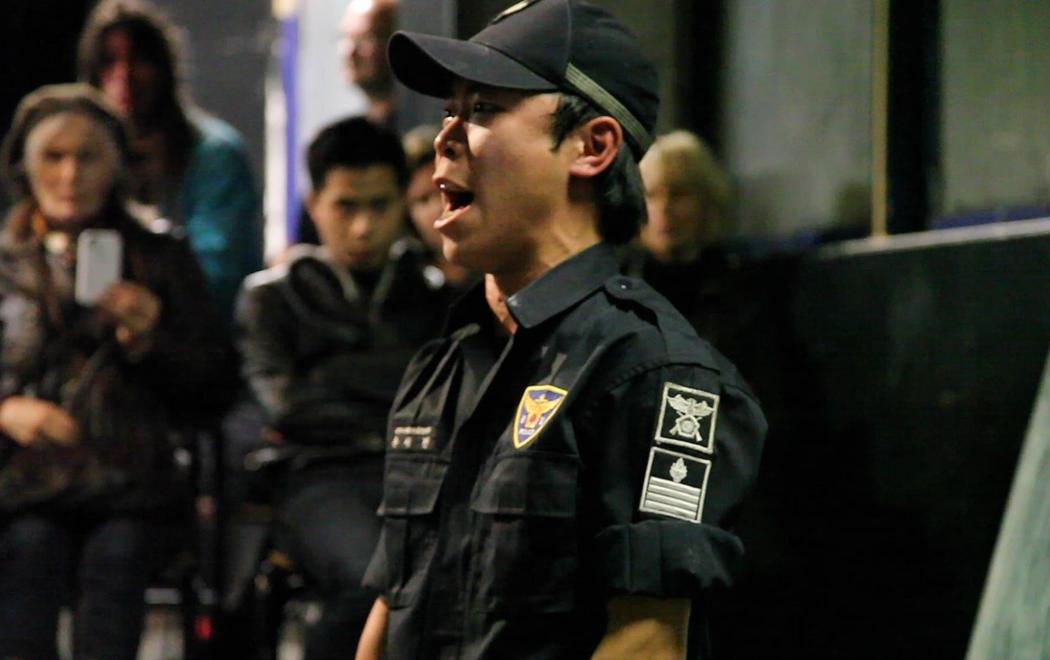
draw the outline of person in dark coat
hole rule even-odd
[[[2,148],[2,166],[16,202],[0,233],[0,623],[0,657],[54,657],[59,608],[72,600],[76,617],[74,648],[76,658],[135,658],[144,617],[144,590],[166,556],[165,538],[173,538],[190,501],[177,432],[194,424],[203,402],[220,400],[228,361],[217,318],[211,312],[203,273],[186,240],[149,230],[127,211],[124,187],[128,150],[121,122],[99,94],[84,84],[43,87],[22,100]],[[112,231],[123,247],[118,279],[93,300],[74,295],[80,260],[77,248],[87,229]]]
[[[375,594],[360,583],[380,530],[376,511],[382,486],[383,434],[387,415],[403,371],[414,351],[438,332],[447,306],[441,279],[428,276],[427,256],[421,244],[406,234],[404,191],[408,176],[403,152],[396,135],[360,117],[325,126],[307,148],[307,161],[313,187],[306,205],[320,233],[321,246],[300,245],[293,249],[286,263],[248,277],[238,300],[235,339],[243,359],[243,376],[263,410],[276,449],[287,454],[284,484],[277,496],[276,542],[318,586],[322,597],[322,618],[307,631],[306,656],[309,660],[344,658],[355,643]]]

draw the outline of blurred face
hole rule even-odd
[[[683,173],[669,170],[659,160],[643,161],[642,172],[646,193],[649,221],[641,227],[640,238],[645,248],[660,260],[669,262],[691,260],[697,256],[702,243],[704,229],[702,200],[694,187],[690,185]]]
[[[467,85],[461,81],[446,105],[446,117],[436,142],[437,154],[434,182],[442,192],[443,213],[434,226],[443,237],[443,253],[450,262],[475,270],[495,274],[525,272],[533,267],[541,246],[551,240],[554,215],[567,204],[571,164],[575,155],[571,141],[566,139],[556,150],[552,149],[552,116],[558,105],[557,94],[530,94],[511,90]]]
[[[97,215],[101,210],[112,190],[119,170],[119,148],[106,128],[85,114],[69,112],[54,115],[43,120],[29,132],[26,143],[25,164],[31,191],[43,215],[53,224],[59,226],[75,226]]]
[[[424,241],[429,247],[437,252],[441,252],[442,246],[441,234],[434,227],[435,222],[442,215],[443,205],[441,194],[432,181],[435,169],[434,165],[430,163],[417,169],[412,173],[407,190],[407,197],[410,216],[415,227]]]
[[[341,35],[339,50],[347,79],[367,92],[381,92],[391,89],[392,79],[386,56],[386,46],[393,31],[394,10],[390,4],[381,0],[352,0],[348,5],[341,24]]]
[[[129,36],[124,30],[114,29],[106,34],[103,41],[104,58],[99,80],[102,93],[115,108],[126,117],[143,117],[151,114],[158,94],[159,68],[155,63],[145,60],[136,52]]]
[[[402,234],[404,205],[394,168],[385,164],[376,164],[358,168],[338,166],[329,170],[321,187],[313,192],[308,200],[308,209],[317,227],[322,243],[337,262],[353,270],[378,268],[386,262],[391,245]]]

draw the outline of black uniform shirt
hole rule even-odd
[[[619,593],[688,598],[715,584],[726,584],[743,547],[729,531],[740,501],[755,477],[765,430],[764,416],[733,366],[702,340],[667,302],[640,280],[619,276],[612,250],[600,244],[565,261],[510,298],[507,305],[520,327],[510,339],[500,339],[480,286],[452,310],[450,336],[423,348],[407,369],[388,424],[382,536],[365,581],[382,592],[389,606],[388,655],[395,658],[588,658],[605,631],[605,601]]]

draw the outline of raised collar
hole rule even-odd
[[[607,279],[619,273],[618,265],[612,248],[602,242],[563,261],[508,299],[509,310],[520,327],[528,329],[537,325],[574,305],[602,286]],[[450,333],[472,323],[480,323],[483,328],[493,317],[485,298],[484,283],[482,279],[454,303],[450,311],[446,328]]]
[[[603,243],[599,243],[561,262],[521,290],[510,297],[507,302],[510,312],[520,327],[528,329],[534,327],[573,306],[601,287],[607,279],[620,273],[612,248]]]

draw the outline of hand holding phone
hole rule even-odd
[[[123,241],[119,232],[109,229],[84,229],[79,235],[77,242],[77,255],[74,291],[75,299],[80,305],[89,306],[94,305],[105,291],[121,279],[123,259]]]
[[[145,287],[135,282],[124,281],[111,285],[97,301],[97,307],[115,323],[115,336],[127,356],[133,358],[140,357],[150,350],[154,336],[154,331],[159,321],[162,309],[161,298]]]

